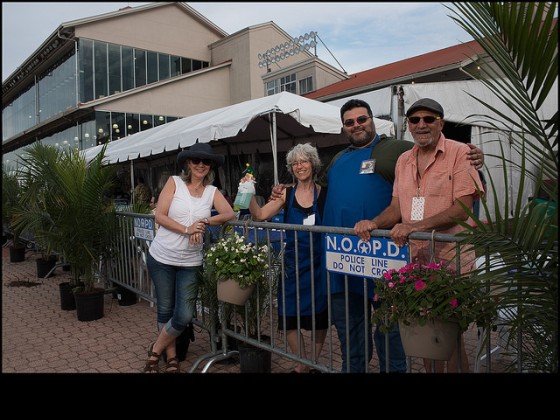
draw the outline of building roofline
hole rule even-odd
[[[470,41],[445,48],[366,70],[351,75],[349,79],[335,83],[304,95],[305,97],[322,101],[348,95],[355,94],[386,86],[444,71],[463,67],[465,63],[478,59],[483,50],[477,41]]]
[[[19,66],[7,78],[2,84],[2,94],[3,96],[16,87],[21,82],[26,79],[26,73],[30,73],[49,57],[53,51],[63,48],[69,42],[74,41],[74,27],[94,22],[109,19],[153,9],[171,5],[175,5],[181,8],[187,13],[220,36],[227,37],[228,33],[210,21],[186,3],[182,2],[156,2],[150,4],[134,7],[126,7],[116,11],[88,17],[61,23],[52,34]]]

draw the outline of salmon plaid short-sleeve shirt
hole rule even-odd
[[[467,158],[467,154],[470,149],[467,145],[447,138],[442,133],[434,157],[429,163],[422,177],[418,177],[417,159],[418,147],[414,146],[411,150],[402,154],[397,161],[395,172],[395,181],[393,187],[393,196],[398,197],[400,206],[402,223],[411,222],[413,196],[425,197],[424,212],[424,219],[437,214],[451,207],[457,198],[472,194],[474,199],[479,198],[475,183],[482,189],[482,185],[477,171]],[[430,258],[430,245],[428,241],[409,241],[413,261],[417,258],[423,262],[428,262]],[[435,252],[435,261],[452,261],[455,256],[455,243],[436,243]],[[461,272],[469,272],[475,255],[471,252],[463,253],[461,257]],[[457,225],[445,230],[438,230],[438,233],[455,234],[463,230],[462,226]]]

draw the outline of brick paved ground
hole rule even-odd
[[[65,311],[60,309],[59,282],[68,281],[69,274],[58,267],[53,277],[46,279],[36,278],[36,253],[28,251],[24,262],[10,263],[8,248],[3,248],[2,273],[2,373],[138,373],[142,371],[148,344],[156,338],[155,326],[156,310],[146,300],[130,306],[120,306],[111,294],[105,294],[104,317],[96,321],[82,322],[77,320],[76,311]],[[190,344],[187,359],[181,363],[181,372],[188,372],[199,357],[211,351],[208,332],[200,328],[195,328],[195,341]],[[291,360],[272,354],[272,373],[289,373],[295,365]],[[239,364],[236,358],[230,363],[215,363],[208,369],[208,373],[239,373]],[[471,370],[474,365],[474,355],[476,347],[476,329],[472,328],[465,335]],[[9,286],[18,281],[37,283],[31,287]],[[424,371],[418,360],[413,363],[412,373]],[[340,360],[337,343],[333,343],[333,360]],[[371,366],[372,372],[378,372],[375,354]],[[196,372],[200,372],[205,365],[206,361],[197,366]],[[493,363],[493,371],[499,371],[499,363]]]

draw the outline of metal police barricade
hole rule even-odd
[[[297,310],[298,352],[291,352],[287,338],[287,330],[278,309],[286,303],[277,299],[278,278],[269,277],[266,296],[256,292],[259,303],[266,303],[266,311],[257,315],[255,322],[257,334],[251,337],[243,326],[243,320],[247,313],[248,307],[235,308],[226,314],[225,304],[219,303],[215,309],[197,305],[197,312],[193,323],[209,331],[211,343],[211,351],[199,357],[189,371],[195,372],[201,363],[206,362],[202,371],[207,372],[215,362],[238,355],[238,351],[233,344],[238,343],[250,344],[292,362],[299,363],[320,372],[341,372],[341,357],[340,342],[333,324],[330,279],[332,271],[345,276],[345,281],[362,281],[364,288],[371,279],[380,277],[385,270],[406,264],[407,256],[390,241],[388,230],[375,230],[369,243],[362,243],[350,228],[344,228],[264,222],[254,222],[249,220],[228,222],[209,233],[208,238],[216,239],[236,230],[245,234],[249,240],[269,245],[274,254],[277,275],[285,279],[287,264],[295,264],[295,277],[286,280],[298,283],[298,233],[319,234],[324,237],[324,260],[326,267],[328,329],[321,354],[317,357],[314,350],[318,342],[314,325],[309,332],[300,328],[301,313],[298,305]],[[145,256],[148,251],[151,223],[154,219],[154,215],[119,212],[119,226],[114,256],[109,263],[109,280],[134,291],[143,298],[155,304],[155,296],[145,265]],[[461,240],[451,235],[426,233],[411,234],[411,239],[457,242]],[[287,235],[294,235],[296,257],[294,261],[286,261],[283,252]],[[299,332],[303,335],[307,349],[306,355],[301,350]],[[218,323],[213,323],[211,316],[214,310],[218,311]],[[363,280],[349,279],[348,276],[364,276]],[[371,301],[365,296],[363,304],[370,305]],[[365,354],[372,350],[366,341]],[[386,368],[390,357],[387,344]],[[407,371],[413,362],[408,357]],[[312,307],[316,303],[312,290]],[[317,250],[310,249],[312,257]],[[352,346],[347,336],[347,346]],[[366,366],[366,371],[370,371],[370,366]]]
[[[298,245],[297,232],[324,235],[327,252],[325,261],[341,273],[347,268],[349,274],[364,274],[365,270],[377,276],[386,269],[406,264],[407,256],[396,250],[395,245],[386,238],[374,238],[368,243],[359,243],[359,238],[354,235],[352,229],[263,222],[241,221],[232,221],[224,225],[221,232],[226,232],[231,224],[235,230],[244,229],[247,238],[265,243],[277,251],[284,246],[282,239],[294,234],[296,253],[295,261],[287,261],[282,257],[277,261],[280,276],[286,276],[286,264],[294,264],[296,276],[286,281],[299,282],[297,253]],[[328,329],[322,354],[317,358],[313,350],[304,356],[300,350],[296,353],[289,351],[285,324],[278,312],[278,307],[286,303],[277,299],[278,294],[274,287],[269,287],[270,294],[258,298],[270,302],[267,312],[263,314],[257,313],[257,336],[250,336],[240,320],[247,312],[247,307],[226,314],[224,310],[225,304],[220,303],[221,341],[226,343],[219,352],[202,355],[190,370],[195,371],[201,362],[208,360],[202,371],[206,372],[214,362],[238,355],[238,351],[229,348],[227,342],[231,341],[247,343],[321,372],[340,372],[340,346],[333,327]],[[309,349],[314,349],[317,344],[316,331],[314,326],[306,334]],[[332,324],[330,288],[327,289],[327,301],[328,325]],[[364,255],[378,252],[385,253],[385,257],[374,259],[370,256],[367,260]],[[298,306],[296,315],[298,322],[298,333],[304,333],[299,329],[301,314]],[[360,258],[353,256],[352,253],[361,254]],[[312,307],[315,298],[312,290]],[[388,236],[388,231],[383,231],[384,236]],[[298,334],[298,349],[301,348]],[[330,282],[328,273],[325,281]],[[392,245],[387,253],[388,243]],[[311,255],[316,251],[311,248]],[[269,279],[271,283],[275,280]]]

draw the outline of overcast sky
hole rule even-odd
[[[355,3],[327,2],[323,3],[279,2],[247,3],[200,2],[186,2],[192,7],[229,34],[250,26],[273,21],[293,37],[313,31],[317,32],[324,45],[320,41],[317,50],[319,58],[350,74],[358,72],[472,40],[449,16],[451,12],[441,3]],[[148,3],[107,2],[87,3],[67,2],[22,3],[2,2],[2,77],[3,81],[37,49],[62,23],[118,10],[123,7],[143,5]]]

